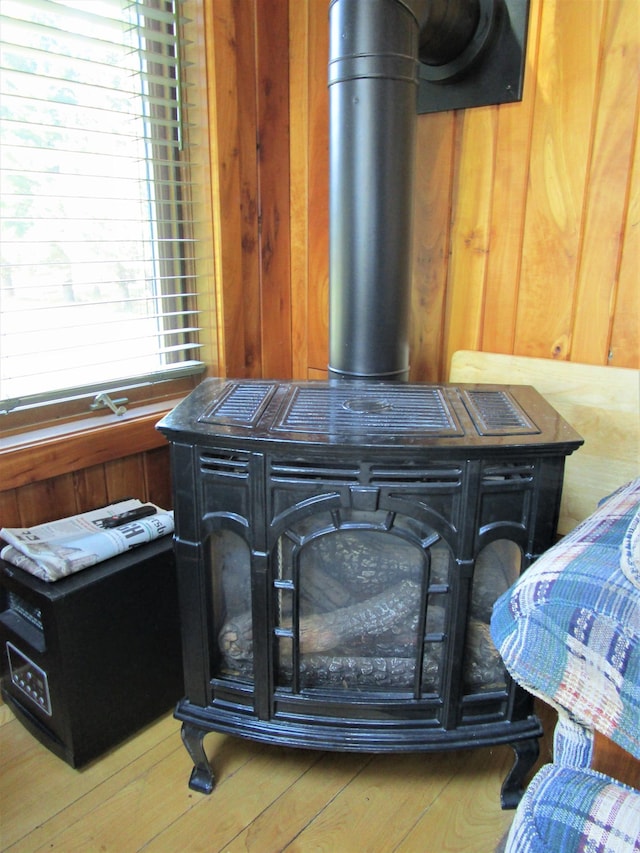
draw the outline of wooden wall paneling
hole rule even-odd
[[[535,99],[529,186],[522,253],[522,267],[516,329],[515,352],[522,355],[567,359],[570,355],[573,313],[575,306],[577,266],[583,226],[582,217],[592,140],[593,106],[596,88],[604,3],[600,0],[545,0],[542,9],[536,95]]]
[[[109,462],[105,464],[105,473],[108,501],[113,502],[126,498],[139,498],[144,499],[144,492],[145,478],[143,454],[129,456]]]
[[[618,283],[617,296],[611,334],[610,351],[610,363],[616,366],[640,369],[640,289],[638,285],[638,274],[640,254],[640,229],[637,225],[640,221],[640,140],[636,135],[634,160],[632,165],[629,197]]]
[[[328,151],[329,143],[328,88],[328,2],[321,0],[304,3],[290,0],[290,106],[291,236],[292,348],[293,376],[297,378],[318,378],[326,376],[328,357],[328,277],[329,252],[328,243],[329,221],[328,215],[329,193]]]
[[[148,500],[165,509],[173,508],[171,471],[169,450],[169,446],[146,452],[144,456],[144,471],[145,481],[144,500]]]
[[[618,0],[606,4],[602,41],[602,62],[595,102],[596,114],[595,132],[585,209],[584,237],[582,242],[571,356],[572,360],[594,364],[607,364],[610,344],[610,325],[613,315],[620,258],[623,243],[626,209],[628,202],[630,171],[637,120],[638,88],[630,83],[630,70],[638,69],[639,47],[633,40],[638,34],[639,8],[636,0]]]
[[[309,21],[308,129],[309,133],[308,154],[309,171],[308,184],[309,201],[308,224],[309,241],[308,250],[308,310],[307,319],[308,378],[315,378],[326,374],[328,363],[329,317],[329,103],[328,80],[329,31],[328,15],[329,3],[324,0],[314,0],[308,3]]]
[[[257,0],[233,0],[236,40],[234,45],[236,65],[235,89],[228,92],[230,98],[234,98],[237,111],[237,135],[233,142],[233,155],[238,152],[240,169],[239,197],[233,201],[240,214],[240,275],[227,281],[226,296],[232,288],[242,302],[242,349],[239,353],[235,344],[231,344],[234,348],[233,376],[261,377],[263,373],[263,347],[261,317],[260,276],[258,158],[258,139],[256,93],[256,10],[265,6]],[[221,132],[226,135],[226,128],[220,127]]]
[[[215,182],[219,191],[214,214],[217,218],[216,229],[217,285],[222,320],[220,324],[221,346],[224,362],[221,368],[226,375],[244,378],[262,376],[260,311],[257,177],[255,77],[255,0],[206,0],[207,51],[212,60],[211,116],[214,123],[213,133]]]
[[[140,454],[134,454],[105,464],[95,465],[0,492],[0,527],[31,526],[87,511],[126,497],[135,497],[153,502],[164,508],[171,508],[172,504],[169,447],[166,445]]]
[[[21,526],[32,526],[75,514],[77,505],[77,499],[73,474],[69,473],[26,485],[17,490],[17,499]]]
[[[260,291],[262,358],[262,372],[266,378],[290,378],[292,369],[291,334],[290,244],[289,151],[289,15],[288,0],[270,0],[270,3],[256,2],[258,149],[259,179]]]
[[[291,256],[290,261],[292,301],[292,377],[298,379],[307,378],[308,354],[308,333],[307,329],[309,278],[308,250],[309,240],[308,220],[309,216],[309,165],[308,161],[310,108],[309,103],[309,7],[307,3],[289,2],[289,104],[290,126],[290,226]]]
[[[413,269],[411,299],[410,340],[410,374],[413,381],[441,381],[446,373],[443,363],[443,344],[447,275],[449,255],[452,174],[453,164],[455,115],[453,111],[419,116],[417,125],[415,179],[413,199]]]
[[[76,495],[76,513],[85,512],[103,506],[109,502],[104,465],[96,465],[74,472],[74,487]]]
[[[17,497],[17,490],[13,489],[0,492],[0,528],[5,527],[16,527],[21,526],[20,512]]]
[[[492,201],[496,138],[497,108],[492,106],[458,112],[456,117],[457,129],[456,153],[451,234],[451,255],[447,277],[447,297],[445,343],[445,364],[449,365],[453,352],[460,349],[479,349],[481,341],[488,256],[490,245],[490,217]]]
[[[23,445],[18,445],[2,453],[2,479],[0,489],[16,488],[29,483],[99,464],[122,455],[130,455],[167,444],[166,438],[154,428],[163,413],[155,409],[151,413],[138,415],[134,412],[125,414],[121,419],[107,414],[103,423],[97,427],[91,423],[79,426],[77,432],[70,434],[51,435],[49,430],[42,437],[29,436],[29,441]]]
[[[629,108],[637,88],[636,59],[639,32],[631,19],[637,12],[637,0],[535,0],[531,3],[524,99],[521,103],[456,112],[461,125],[457,152],[441,138],[443,114],[418,117],[418,149],[437,140],[439,159],[456,156],[452,186],[445,188],[449,174],[434,173],[428,186],[420,149],[417,162],[411,336],[411,378],[433,381],[446,378],[449,355],[457,346],[562,359],[601,361],[603,333],[610,336],[611,363],[635,367],[638,363],[637,237],[631,225],[631,206],[638,205],[636,191],[619,193],[620,177],[609,180],[614,146],[599,135],[618,111],[615,92],[626,72],[627,88],[619,108],[625,116],[612,132],[621,138],[637,132],[637,108]],[[328,109],[326,61],[328,47],[327,4],[319,0],[294,13],[308,23],[308,98],[305,117],[293,121],[308,126],[297,134],[308,133],[307,290],[303,296],[294,284],[294,313],[307,318],[305,334],[294,328],[295,339],[307,343],[307,376],[321,376],[326,367],[328,332]],[[616,229],[609,217],[606,230],[598,234],[597,220],[613,211],[621,211],[624,236],[618,256],[619,280],[604,312],[605,283],[588,274],[594,252],[601,268],[611,256],[612,246],[603,244]],[[442,193],[455,189],[452,211],[440,209]],[[444,332],[440,304],[446,298],[447,311]],[[601,209],[597,200],[614,194]],[[496,120],[493,130],[481,124]]]
[[[487,262],[484,317],[480,343],[481,350],[512,354],[514,345],[521,262],[522,238],[529,173],[529,164],[538,52],[541,0],[533,0],[530,6],[523,99],[518,103],[499,105],[497,112],[497,129],[494,182],[491,213],[490,238],[490,252]]]

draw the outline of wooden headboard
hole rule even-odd
[[[567,459],[558,533],[564,535],[594,511],[599,500],[630,480],[640,475],[640,370],[590,365],[537,358],[468,351],[454,352],[449,378],[451,382],[489,383],[530,385],[536,388],[585,440],[585,444]]]

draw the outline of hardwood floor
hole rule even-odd
[[[210,797],[194,793],[186,785],[192,765],[179,737],[179,726],[170,713],[80,772],[70,768],[31,737],[3,704],[0,708],[0,848],[4,851],[52,851],[92,853],[142,851],[169,853],[176,851],[286,853],[449,853],[491,853],[511,823],[512,812],[500,810],[499,787],[512,762],[512,749],[505,747],[423,755],[369,755],[298,750],[264,745],[210,733],[204,742],[216,770],[217,786]],[[542,756],[547,761],[547,747],[543,743]]]

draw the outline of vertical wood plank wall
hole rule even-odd
[[[212,167],[219,189],[216,230],[216,273],[220,319],[222,372],[238,378],[290,378],[292,370],[292,296],[290,266],[290,218],[289,49],[289,0],[203,0],[205,13],[212,146]]]
[[[452,352],[463,348],[640,368],[638,293],[638,93],[640,6],[636,0],[531,0],[524,99],[520,103],[419,116],[414,209],[414,244],[411,349],[412,379],[438,381],[445,380]],[[291,79],[297,82],[292,96],[291,148],[297,167],[291,178],[295,209],[306,213],[292,222],[293,246],[304,245],[306,271],[296,264],[297,279],[292,284],[295,317],[306,317],[306,333],[296,328],[296,376],[311,376],[327,367],[327,262],[326,213],[327,169],[327,113],[326,70],[321,66],[328,50],[327,2],[290,0]]]
[[[525,91],[522,103],[419,116],[415,191],[411,350],[412,379],[430,381],[446,380],[451,353],[462,348],[640,368],[638,261],[640,257],[640,152],[638,148],[640,4],[635,0],[531,0]],[[312,379],[326,372],[328,345],[328,0],[203,0],[204,37],[209,98],[210,164],[215,210],[215,260],[221,369],[227,376]],[[168,454],[150,428],[149,449],[130,451],[115,438],[109,461],[93,465],[88,444],[86,467],[76,457],[68,471],[49,478],[44,464],[29,484],[3,489],[0,476],[0,526],[31,524],[90,508],[128,493],[170,505]]]
[[[67,472],[48,478],[46,464],[35,474],[34,481],[14,488],[3,489],[0,482],[0,527],[14,527],[35,525],[89,510],[128,497],[136,497],[144,501],[151,501],[164,508],[170,508],[172,504],[168,446],[161,446],[133,454],[127,454],[126,448],[114,449],[114,458],[106,462],[78,468],[71,462]],[[155,443],[150,435],[149,444]]]

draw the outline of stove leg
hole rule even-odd
[[[189,782],[189,787],[197,792],[208,794],[212,792],[215,783],[212,769],[204,749],[203,740],[208,731],[183,721],[181,729],[181,737],[186,748],[194,763],[194,767]]]
[[[515,754],[514,764],[504,780],[501,791],[501,805],[503,809],[515,809],[524,793],[524,779],[539,757],[539,739],[535,737],[510,744]]]

